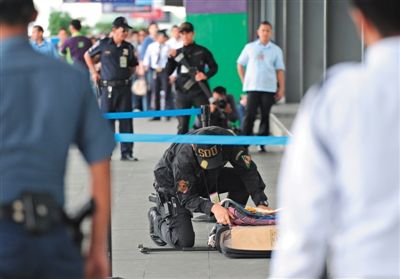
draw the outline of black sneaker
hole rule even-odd
[[[138,158],[135,157],[129,154],[130,155],[122,155],[121,157],[121,161],[133,161],[131,162],[136,161],[134,162],[138,161]]]
[[[149,210],[148,214],[149,226],[150,224],[149,231],[150,237],[156,245],[161,246],[165,246],[167,243],[163,241],[160,237],[155,234],[154,229],[154,223],[156,223],[158,221],[156,220],[159,215],[159,214],[156,207],[151,207]]]
[[[205,215],[201,215],[196,217],[191,220],[194,222],[199,222],[212,223],[216,223],[216,219],[214,215],[213,216],[209,216],[204,214]]]

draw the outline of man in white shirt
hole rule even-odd
[[[237,68],[239,76],[243,84],[243,91],[247,92],[247,104],[246,111],[242,125],[242,135],[252,135],[254,123],[256,117],[258,106],[261,110],[261,120],[258,135],[267,136],[270,134],[269,121],[269,116],[272,105],[284,97],[285,92],[284,79],[284,72],[285,68],[283,60],[282,50],[275,44],[270,41],[272,34],[272,26],[269,22],[265,21],[260,23],[257,33],[259,39],[246,45],[242,51],[237,61]],[[261,151],[265,152],[265,149],[261,145]]]
[[[286,153],[280,177],[278,194],[279,206],[284,208],[279,219],[277,251],[273,254],[271,278],[319,278],[323,272],[325,264],[330,278],[400,278],[400,138],[400,19],[399,15],[400,1],[353,0],[353,8],[351,14],[367,45],[365,63],[339,65],[330,70],[325,81],[319,85],[312,87],[306,96],[294,125],[294,135]]]
[[[177,25],[173,25],[171,29],[171,35],[170,39],[165,44],[169,45],[171,50],[176,50],[183,47],[183,42],[180,35],[179,28]],[[175,97],[176,93],[175,82],[177,78],[177,71],[175,70],[172,75],[169,76],[169,80],[171,87],[171,95]],[[174,105],[173,108],[175,107]]]
[[[172,49],[176,49],[175,50],[180,48],[183,47],[183,43],[181,38],[180,36],[179,29],[177,25],[173,25],[171,29],[171,36],[169,40],[165,43]]]
[[[161,109],[161,91],[164,91],[165,97],[165,109],[172,109],[173,105],[171,104],[173,101],[171,94],[171,90],[167,73],[165,70],[166,63],[167,64],[170,47],[166,44],[168,37],[165,30],[159,30],[157,34],[156,41],[150,44],[147,49],[144,57],[143,64],[146,70],[150,69],[153,71],[152,82],[152,96],[151,105],[152,109],[159,110]],[[156,117],[151,119],[151,120],[155,121],[160,120],[160,117]]]

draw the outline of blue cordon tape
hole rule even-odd
[[[119,142],[156,142],[158,143],[163,142],[174,143],[197,144],[209,144],[232,145],[266,145],[270,146],[277,145],[286,145],[288,142],[288,137],[284,136],[277,137],[275,136],[227,136],[205,135],[182,135],[160,134],[140,134],[117,133],[115,136],[115,140]]]
[[[200,108],[197,108],[193,109],[181,109],[171,110],[155,111],[133,112],[106,113],[104,116],[107,119],[124,119],[139,118],[158,117],[162,117],[183,116],[199,115],[202,113]]]

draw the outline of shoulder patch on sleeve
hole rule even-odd
[[[97,41],[95,44],[90,47],[89,52],[98,47],[99,47],[100,43],[100,41]]]
[[[178,192],[185,193],[189,192],[188,191],[189,183],[189,181],[181,180],[179,181],[178,182]]]

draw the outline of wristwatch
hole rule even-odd
[[[262,201],[261,201],[257,204],[259,205],[263,205],[268,207],[269,205],[268,201],[266,200]]]

